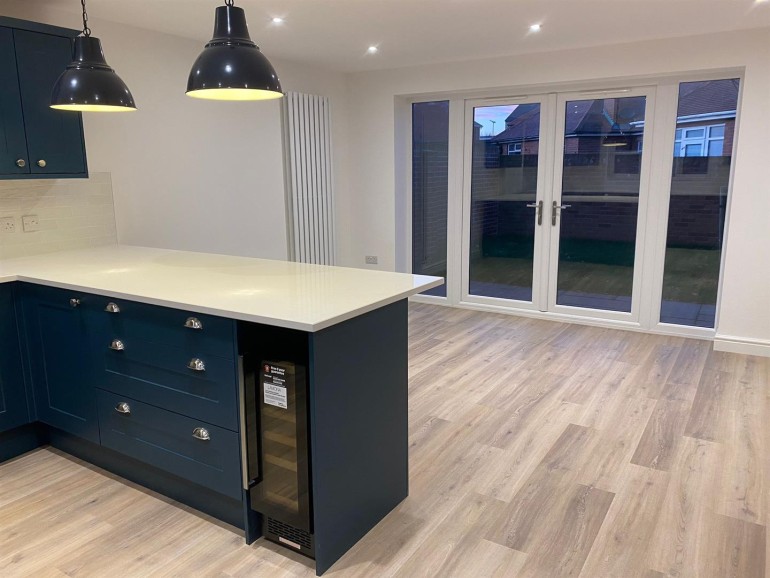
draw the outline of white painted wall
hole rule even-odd
[[[203,47],[200,42],[93,19],[89,20],[94,36],[101,38],[107,60],[130,87],[140,111],[115,115],[90,113],[83,116],[90,171],[112,172],[119,242],[129,244],[282,259],[287,257],[286,224],[280,101],[248,103],[210,102],[191,99],[185,95],[186,81],[192,63]],[[334,106],[335,139],[343,151],[345,132],[345,77],[298,64],[272,59],[285,89],[330,95]],[[75,28],[79,27],[78,18],[31,2],[1,2],[0,14]]]
[[[744,92],[734,177],[729,228],[727,235],[725,273],[718,336],[731,336],[744,343],[755,342],[770,347],[770,257],[770,191],[767,156],[767,140],[770,128],[770,30],[762,29],[698,37],[670,39],[615,46],[360,73],[349,76],[349,126],[356,128],[349,133],[349,197],[339,199],[350,207],[339,227],[342,263],[362,267],[365,255],[379,255],[380,268],[394,270],[396,263],[396,163],[402,163],[406,151],[395,143],[396,102],[399,96],[506,87],[513,87],[508,94],[515,95],[517,86],[565,84],[606,79],[618,79],[613,85],[620,87],[624,77],[651,77],[695,71],[745,67]]]

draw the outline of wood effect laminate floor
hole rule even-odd
[[[559,577],[671,577],[758,578],[770,574],[767,560],[770,474],[770,359],[712,352],[709,342],[573,325],[413,303],[410,308],[410,496],[327,573],[329,577]],[[262,540],[247,547],[236,530],[56,451],[43,448],[0,466],[0,575],[4,577],[243,576],[270,577],[314,576],[308,560]]]

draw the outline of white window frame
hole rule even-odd
[[[682,130],[682,135],[681,139],[675,139],[674,148],[676,158],[685,157],[687,145],[700,144],[702,153],[701,155],[692,155],[690,156],[708,157],[711,142],[718,141],[723,141],[723,153],[724,151],[724,141],[726,129],[726,125],[722,123],[720,124],[677,127],[677,131]],[[703,130],[703,137],[686,137],[687,131]],[[721,137],[712,137],[712,130],[719,127],[723,128],[723,133]]]
[[[509,143],[507,146],[507,155],[511,155],[522,154],[522,143],[520,142],[518,143]],[[518,151],[517,149],[518,146]]]

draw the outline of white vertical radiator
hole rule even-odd
[[[333,190],[330,111],[328,97],[287,91],[284,101],[284,123],[286,134],[286,175],[292,256],[295,261],[310,263],[334,265],[335,261],[334,206]]]

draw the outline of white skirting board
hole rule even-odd
[[[289,91],[284,100],[284,120],[286,159],[286,172],[291,258],[297,262],[331,265],[335,265],[336,241],[335,243],[330,103],[328,97]]]
[[[714,350],[766,357],[770,357],[770,340],[755,339],[724,335],[717,334],[714,339]]]

